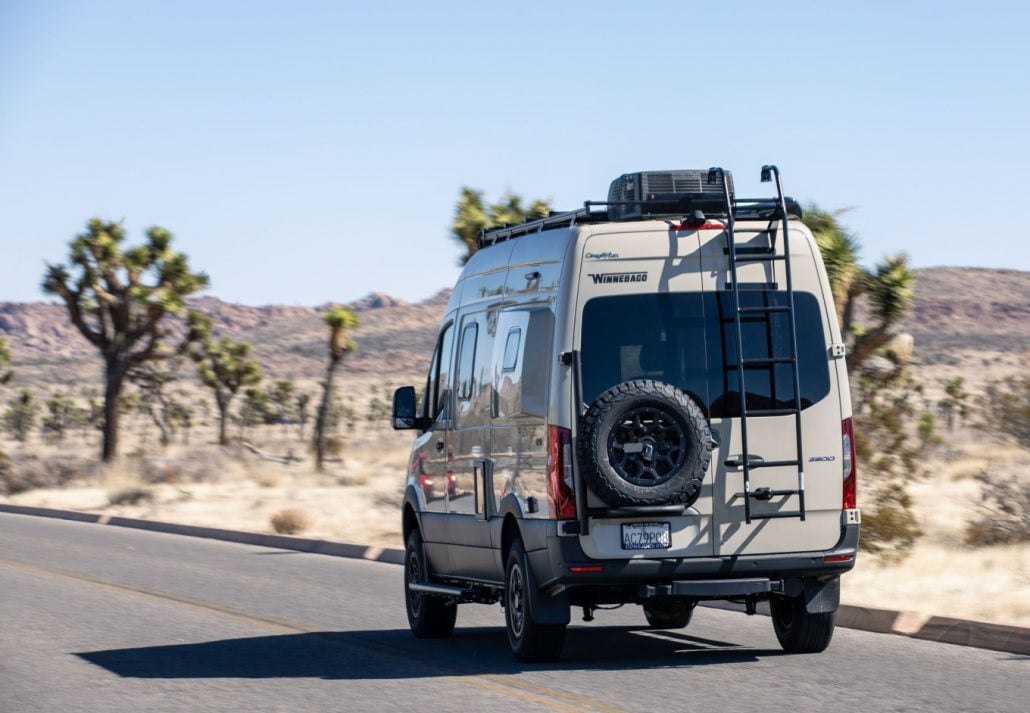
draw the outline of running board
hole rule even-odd
[[[466,596],[471,595],[472,591],[464,588],[442,585],[414,583],[409,583],[408,586],[409,591],[417,592],[430,595],[462,600],[466,599]]]

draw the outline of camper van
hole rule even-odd
[[[392,425],[416,431],[403,506],[404,582],[408,621],[416,638],[451,636],[460,603],[501,604],[510,646],[519,662],[558,659],[574,607],[590,622],[596,610],[615,604],[639,605],[649,627],[685,628],[699,601],[739,601],[750,615],[767,600],[776,637],[788,653],[819,653],[831,642],[839,600],[839,577],[855,565],[860,517],[856,502],[856,464],[844,347],[821,254],[796,202],[784,196],[777,167],[764,166],[761,177],[775,186],[774,198],[736,197],[731,173],[722,169],[650,171],[622,175],[611,184],[607,201],[587,201],[582,208],[484,232],[455,286],[441,325],[425,383],[396,390]]]

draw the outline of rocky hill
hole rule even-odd
[[[904,327],[915,336],[917,359],[926,365],[1014,364],[1020,353],[1030,350],[1030,272],[950,267],[919,270],[913,310]],[[355,334],[360,350],[347,360],[345,369],[367,381],[380,377],[395,384],[416,379],[424,371],[449,290],[444,290],[423,302],[411,304],[377,292],[351,303],[363,322]],[[193,307],[212,316],[217,334],[251,342],[265,372],[275,378],[317,379],[324,367],[326,330],[319,318],[320,307],[290,306],[245,306],[205,297],[193,301]],[[98,383],[99,363],[95,351],[71,325],[62,305],[42,303],[0,303],[0,335],[7,336],[21,383],[72,387]]]

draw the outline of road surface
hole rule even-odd
[[[674,632],[647,632],[637,606],[599,613],[595,622],[570,626],[563,661],[547,665],[517,665],[509,655],[499,606],[463,605],[452,640],[416,642],[407,631],[399,566],[82,523],[0,514],[0,711],[397,711],[820,711],[975,711],[979,713],[1030,710],[1030,657],[842,629],[822,655],[792,656],[781,654],[768,618],[706,608],[698,609],[689,628]]]

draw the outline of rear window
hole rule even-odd
[[[593,298],[584,307],[582,334],[583,395],[588,404],[608,388],[631,379],[654,379],[672,384],[695,397],[711,418],[739,417],[739,392],[732,292],[706,292],[623,295]],[[811,293],[796,292],[795,303],[802,409],[807,408],[827,396],[830,388],[827,348],[818,299]],[[783,312],[755,313],[741,318],[745,357],[749,359],[786,357],[790,355],[788,314]],[[794,393],[790,363],[746,370],[748,408],[793,408]],[[741,307],[787,305],[786,291],[741,291]]]

